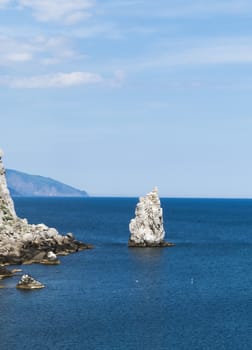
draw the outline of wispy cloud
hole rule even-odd
[[[109,22],[109,23],[99,23],[88,25],[83,25],[72,30],[71,29],[71,33],[74,37],[83,39],[90,38],[100,37],[108,39],[115,39],[122,38],[122,31],[120,27],[114,23]]]
[[[87,17],[91,16],[91,10],[94,5],[94,0],[52,0],[19,0],[18,2],[21,8],[30,8],[34,16],[38,21],[45,22],[62,22],[66,24],[73,24],[79,22]]]
[[[83,59],[83,55],[81,55],[73,48],[71,40],[66,37],[58,36],[52,37],[42,36],[38,36],[32,39],[32,45],[39,54],[38,58],[39,58],[40,63],[45,64],[54,64],[59,63],[65,61],[71,60],[72,63],[76,59],[82,57]]]
[[[206,16],[217,15],[228,15],[232,14],[236,15],[240,14],[244,14],[248,15],[252,10],[252,5],[251,1],[243,0],[239,1],[235,0],[220,0],[216,1],[216,0],[209,1],[191,0],[183,1],[178,5],[175,1],[171,6],[167,6],[163,11],[159,13],[161,16],[168,17],[177,17],[175,18],[184,17]]]
[[[183,66],[212,65],[237,64],[252,64],[252,37],[229,37],[220,39],[212,38],[204,39],[204,41],[192,40],[186,40],[179,42],[177,42],[175,47],[167,45],[167,47],[159,48],[159,51],[157,55],[140,57],[134,59],[134,62],[125,62],[124,66],[126,70],[139,71],[155,68]]]
[[[87,72],[72,72],[70,73],[58,73],[45,75],[41,75],[23,78],[4,77],[0,78],[0,84],[3,86],[7,86],[13,88],[33,89],[42,88],[57,88],[72,87],[76,86],[101,83],[103,80],[102,76],[98,74]]]
[[[72,61],[81,55],[73,49],[69,40],[65,38],[61,37],[48,37],[44,36],[26,37],[20,37],[0,36],[0,65],[10,65],[30,62],[36,60],[36,64],[54,64],[71,59]]]
[[[169,54],[164,56],[164,59],[168,64],[175,65],[214,64],[235,64],[252,63],[252,38],[227,38],[223,39],[210,39],[208,43],[206,40],[198,45],[193,43],[191,48],[186,48],[180,52],[174,53]]]
[[[182,0],[178,1],[166,0],[159,0],[157,3],[151,0],[110,0],[97,2],[94,0],[14,0],[0,0],[0,9],[10,5],[13,9],[22,10],[29,9],[36,20],[40,22],[53,22],[63,24],[72,25],[83,21],[95,14],[97,18],[102,18],[105,16],[116,16],[118,19],[124,16],[152,18],[160,17],[173,18],[183,18],[206,17],[214,15],[239,15],[252,16],[252,4],[250,0],[213,0],[209,1],[195,0]]]
[[[0,9],[5,7],[6,6],[10,3],[11,3],[11,0],[0,0]]]
[[[33,57],[35,51],[35,47],[34,49],[31,44],[25,41],[22,42],[16,39],[4,36],[0,36],[0,64],[3,65],[8,65],[10,64],[20,62],[18,63],[24,62],[31,61]]]
[[[108,84],[112,87],[118,88],[122,87],[125,80],[126,76],[125,72],[122,70],[118,70],[114,72],[114,77],[110,80],[110,84]]]
[[[122,14],[126,15],[130,15],[134,17],[149,17],[184,18],[205,17],[215,15],[245,15],[252,14],[252,4],[250,0],[213,0],[209,1],[195,0],[181,0],[177,1],[167,0],[159,0],[158,4],[151,0],[110,0],[100,4],[105,13],[113,13],[118,15]]]
[[[27,62],[32,60],[32,54],[24,51],[25,52],[13,52],[8,54],[8,53],[6,54],[5,59],[10,62]]]

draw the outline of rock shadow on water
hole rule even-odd
[[[163,249],[157,249],[154,247],[145,247],[144,249],[140,249],[137,247],[131,247],[131,249],[129,249],[129,253],[132,258],[139,261],[139,260],[147,262],[152,262],[154,259],[155,261],[161,259],[162,257],[165,253]]]

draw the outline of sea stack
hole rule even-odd
[[[49,263],[58,263],[54,255],[66,255],[81,250],[90,248],[90,245],[77,241],[72,234],[68,234],[65,236],[60,235],[55,228],[51,228],[43,224],[33,225],[35,224],[29,224],[26,219],[22,219],[17,216],[15,210],[14,205],[7,186],[4,167],[2,161],[3,153],[0,149],[0,265],[12,264],[48,262]]]
[[[140,197],[139,201],[136,207],[135,214],[135,218],[131,220],[129,226],[130,234],[130,238],[128,244],[129,247],[167,247],[175,245],[164,240],[165,236],[165,231],[163,225],[163,211],[161,207],[157,186],[153,190],[144,197]]]

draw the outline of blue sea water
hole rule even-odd
[[[20,276],[2,281],[6,288],[0,290],[0,349],[7,350],[75,350],[79,349],[94,350],[124,350],[129,349],[164,350],[243,350],[252,349],[252,200],[176,199],[161,199],[164,212],[164,223],[168,239],[177,245],[172,248],[128,248],[128,223],[133,216],[137,199],[133,198],[122,198],[46,199],[16,198],[15,202],[17,213],[22,217],[26,217],[33,223],[43,222],[58,229],[61,233],[73,232],[78,239],[95,244],[95,249],[82,252],[61,258],[61,266],[28,265],[22,267],[23,271],[30,274],[46,285],[45,289],[34,291],[24,291],[16,290],[15,286]]]

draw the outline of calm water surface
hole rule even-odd
[[[18,216],[26,217],[33,223],[43,222],[58,229],[63,233],[73,232],[78,239],[95,244],[95,249],[61,258],[62,265],[56,266],[46,266],[40,265],[22,266],[24,272],[29,273],[46,285],[46,289],[35,291],[21,291],[14,288],[20,276],[0,282],[7,288],[0,290],[0,350],[15,350],[48,349],[52,350],[103,349],[189,350],[222,349],[246,350],[252,347],[252,200],[163,199],[164,219],[168,239],[176,243],[175,248],[157,249],[140,249],[127,247],[129,219],[133,216],[137,199],[114,198],[60,199],[38,199],[20,198],[15,200]]]

